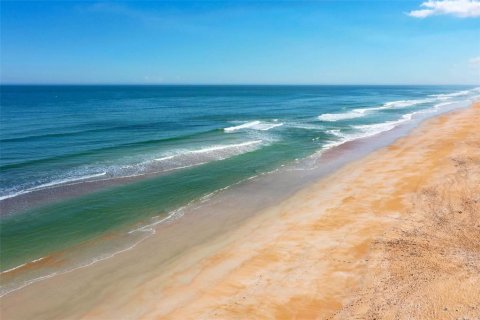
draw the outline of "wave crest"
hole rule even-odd
[[[319,116],[318,117],[319,120],[323,121],[327,121],[331,122],[335,121],[344,120],[362,117],[366,114],[365,113],[362,109],[357,109],[343,113],[326,113]]]
[[[282,126],[283,124],[284,123],[272,122],[267,122],[257,120],[244,123],[240,125],[228,127],[223,129],[226,132],[235,132],[235,131],[248,129],[249,130],[254,130],[267,131],[276,127]]]

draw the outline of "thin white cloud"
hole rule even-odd
[[[425,18],[434,15],[450,15],[463,18],[472,17],[480,17],[480,0],[431,0],[424,2],[420,5],[421,9],[410,11],[408,14],[409,16],[417,18]]]
[[[480,56],[476,57],[475,57],[469,60],[470,64],[475,65],[479,65],[480,67]]]

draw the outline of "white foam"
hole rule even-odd
[[[413,116],[418,113],[420,113],[424,110],[421,111],[414,112],[403,115],[400,119],[393,121],[389,121],[381,123],[370,124],[366,125],[357,125],[350,127],[355,130],[352,132],[343,132],[338,129],[334,129],[326,131],[329,135],[330,134],[335,136],[341,139],[331,141],[325,144],[322,148],[321,152],[343,144],[347,142],[369,137],[394,129],[397,126],[405,122],[412,120]]]
[[[327,130],[326,133],[336,136],[341,136],[341,130],[339,129],[330,129],[332,130]]]
[[[323,121],[327,121],[331,122],[335,121],[344,120],[362,117],[365,115],[364,109],[356,109],[351,111],[343,113],[326,113],[319,116],[318,117],[319,120]]]
[[[156,161],[163,161],[172,159],[176,156],[174,155],[170,155],[172,156],[167,156],[160,158],[153,159]]]
[[[430,98],[419,99],[409,100],[402,100],[389,102],[384,104],[385,107],[390,108],[388,107],[395,108],[400,108],[407,107],[419,104],[428,103],[438,101],[449,100],[447,99],[468,95],[480,91],[480,87],[479,87],[468,90],[464,90],[446,94],[439,94],[429,95]]]
[[[261,124],[257,126],[254,127],[258,130],[264,131],[267,131],[274,128],[279,127],[283,125],[283,123],[276,123],[272,124]]]
[[[417,99],[405,100],[400,100],[387,102],[382,105],[377,107],[363,108],[357,108],[345,113],[335,113],[329,114],[329,113],[320,115],[318,118],[323,121],[334,121],[350,119],[358,118],[363,116],[367,113],[380,110],[393,109],[398,109],[410,107],[421,104],[430,103],[434,102],[438,100],[444,100],[448,99],[452,97],[462,96],[470,93],[476,90],[480,90],[480,87],[475,89],[469,90],[448,94],[431,95],[432,98]]]
[[[254,141],[250,141],[242,143],[236,144],[221,145],[213,146],[197,150],[187,151],[186,154],[191,153],[189,154],[208,153],[214,151],[224,150],[229,149],[234,149],[249,146],[258,144],[262,142],[262,140],[256,140]]]
[[[384,106],[386,108],[403,108],[412,106],[425,103],[433,102],[435,100],[433,99],[415,99],[411,100],[405,100],[393,101],[385,103]]]
[[[35,263],[45,259],[45,257],[41,257],[41,258],[36,259],[26,263],[24,263],[15,267],[5,270],[1,272],[0,273],[1,274],[9,273],[10,272],[16,270],[25,266],[29,264]]]
[[[391,130],[397,126],[405,122],[412,120],[413,116],[416,114],[436,111],[433,108],[431,109],[422,110],[402,115],[400,119],[393,121],[388,121],[383,123],[364,125],[360,125],[352,126],[352,128],[359,130],[362,138],[368,137],[387,131]]]
[[[157,233],[155,232],[155,226],[178,217],[183,215],[182,213],[185,208],[192,203],[188,203],[188,204],[170,212],[166,217],[162,219],[138,228],[132,230],[128,232],[128,234],[132,234],[138,232],[149,232],[153,234]]]
[[[431,95],[431,97],[435,97],[435,98],[440,100],[444,100],[455,97],[467,95],[471,93],[473,90],[473,92],[478,90],[480,88],[474,88],[476,89],[469,90],[465,90],[457,92],[455,92],[447,94],[441,94]]]
[[[74,178],[61,179],[52,181],[48,183],[43,184],[30,188],[14,193],[8,194],[0,197],[0,201],[6,199],[11,198],[24,194],[44,189],[48,189],[48,188],[73,182],[85,180],[94,178],[102,176],[104,176],[108,173],[104,172],[101,172],[103,173],[92,174]]]
[[[419,104],[428,103],[436,100],[431,98],[427,98],[425,99],[402,100],[387,102],[382,105],[377,107],[363,108],[359,108],[343,113],[328,113],[318,116],[318,119],[322,121],[335,121],[351,119],[362,117],[366,115],[367,113],[380,110],[391,109],[404,108],[414,106]]]
[[[257,120],[258,121],[253,121],[242,124],[241,125],[224,128],[224,131],[227,132],[231,132],[235,131],[252,127],[261,123],[261,122]]]
[[[377,107],[363,108],[359,108],[343,113],[329,113],[320,115],[318,118],[323,121],[336,121],[341,120],[352,119],[362,117],[368,113],[374,111],[387,109],[391,109],[404,108],[420,104],[427,103],[435,101],[435,99],[428,98],[426,99],[402,100],[387,102],[382,105]]]
[[[269,130],[283,125],[283,123],[277,123],[278,119],[275,119],[273,123],[271,122],[265,122],[257,120],[245,123],[240,125],[224,128],[225,133],[226,132],[233,132],[244,129],[253,130],[267,131]]]
[[[347,142],[369,137],[391,130],[401,124],[412,120],[417,114],[432,113],[439,111],[441,107],[452,104],[452,102],[444,102],[433,105],[433,107],[405,114],[401,116],[401,118],[397,120],[365,125],[358,125],[350,126],[350,128],[355,130],[352,132],[345,132],[339,129],[330,129],[325,132],[340,139],[337,140],[333,140],[324,144],[320,152],[321,153],[324,151],[343,144]]]
[[[0,273],[1,274],[8,273],[15,270],[23,267],[27,265],[27,263],[23,263],[23,264],[17,266],[6,270],[1,272]]]
[[[257,145],[261,144],[264,140],[253,140],[235,144],[214,145],[194,150],[182,150],[173,151],[173,154],[159,158],[153,159],[154,161],[159,162],[173,160],[176,166],[168,168],[162,168],[160,172],[164,172],[186,168],[206,163],[210,161],[219,160],[256,149]],[[196,163],[192,163],[193,160]],[[156,171],[150,173],[156,173]]]
[[[358,130],[358,135],[354,134],[353,136],[358,136],[358,138],[363,138],[368,137],[387,131],[391,130],[401,123],[402,123],[411,119],[411,115],[409,114],[410,115],[405,115],[402,119],[395,121],[390,121],[382,123],[365,125],[361,125],[353,126],[353,128]]]
[[[291,122],[293,123],[288,123],[287,127],[302,129],[309,130],[313,130],[322,131],[326,128],[322,125],[318,124],[314,124],[297,122]]]
[[[72,178],[60,179],[56,180],[33,187],[1,196],[0,201],[36,191],[47,189],[58,186],[68,186],[80,183],[85,180],[96,178],[109,175],[108,179],[99,179],[93,181],[102,181],[117,178],[130,178],[144,175],[183,169],[204,164],[210,161],[226,159],[225,158],[246,152],[253,151],[264,140],[253,140],[235,144],[215,145],[195,150],[179,150],[175,153],[158,158],[131,165],[109,167],[104,172]],[[162,165],[161,171],[155,167],[155,163],[161,163],[165,161],[167,165]],[[169,160],[175,160],[174,164],[167,162]],[[189,157],[189,155],[196,155],[196,158]],[[277,126],[282,124],[274,124]]]

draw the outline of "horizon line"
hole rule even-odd
[[[480,83],[461,84],[443,83],[431,84],[433,83],[358,83],[0,83],[0,86],[479,86]]]

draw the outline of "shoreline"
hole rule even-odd
[[[221,232],[228,232],[235,229],[239,223],[255,215],[264,209],[275,206],[295,193],[305,188],[351,162],[361,159],[371,153],[389,145],[399,138],[408,134],[424,121],[441,114],[465,108],[470,105],[469,100],[453,102],[442,103],[443,108],[435,107],[410,113],[408,119],[401,118],[394,127],[375,135],[358,138],[337,144],[330,145],[325,149],[321,149],[309,156],[289,164],[280,166],[272,171],[258,174],[207,194],[196,200],[191,201],[180,207],[166,213],[162,212],[148,220],[132,225],[127,226],[121,230],[113,230],[105,235],[61,251],[56,251],[51,254],[35,257],[30,261],[25,261],[2,272],[7,280],[7,286],[2,285],[1,297],[19,289],[55,275],[67,273],[77,269],[83,268],[112,257],[118,254],[131,249],[156,233],[158,224],[173,222],[177,219],[186,216],[202,214],[204,219],[209,219],[211,224],[229,222],[231,218],[223,215],[240,216],[230,228],[226,228]],[[19,288],[10,289],[10,279],[14,278],[19,273],[24,276],[20,280],[27,279]],[[94,246],[106,238],[114,248],[113,251],[108,249],[98,252]],[[59,266],[65,266],[52,273],[50,269]],[[27,273],[32,271],[35,273],[32,279]],[[212,212],[221,212],[222,215],[211,215]],[[216,204],[210,205],[211,199]],[[197,244],[191,241],[190,246]],[[205,230],[195,230],[201,233]],[[89,253],[84,251],[94,250]],[[123,236],[124,231],[128,233]]]
[[[208,161],[165,169],[157,168],[157,169],[117,176],[110,172],[106,171],[91,173],[83,176],[67,178],[62,178],[2,195],[0,199],[0,217],[6,217],[19,213],[24,213],[39,207],[51,205],[62,201],[76,198],[96,192],[101,192],[108,189],[123,186],[148,179],[169,175],[182,169],[196,167],[208,163]],[[334,132],[338,130],[326,130],[336,138],[326,144],[321,148],[327,150],[334,149],[343,144],[365,139],[384,133],[404,124],[416,117],[427,118],[429,113],[437,114],[447,112],[442,109],[446,106],[447,111],[458,107],[451,107],[471,100],[471,96],[465,100],[448,100],[451,98],[478,91],[479,87],[450,94],[431,95],[419,100],[403,100],[387,102],[380,106],[356,108],[349,111],[363,116],[369,112],[392,108],[396,109],[395,104],[400,104],[400,108],[431,102],[433,106],[408,113],[396,120],[391,120],[378,124],[387,128],[377,128],[372,132],[365,132],[359,135],[343,135]],[[177,155],[143,161],[146,163],[171,159]],[[256,121],[260,126],[261,120],[255,120],[233,128],[242,127],[251,127]],[[279,126],[284,126],[283,122],[261,129],[266,131]],[[217,131],[237,131],[227,127],[213,129]],[[340,117],[339,119],[327,117],[326,122],[349,119]],[[325,113],[329,116],[344,115],[343,113],[336,114]],[[224,147],[245,145],[245,142],[237,145],[225,145]],[[261,142],[261,140],[247,142],[247,143],[256,142]],[[199,153],[194,150],[189,153]],[[321,121],[322,114],[319,118]],[[284,165],[292,165],[288,163]]]
[[[384,159],[401,159],[405,167],[411,159],[400,153],[409,139],[428,144],[428,140],[422,137],[435,123],[442,128],[442,121],[446,123],[478,108],[478,106],[434,117],[394,144],[371,154],[365,158],[346,165],[332,174],[308,186],[282,202],[244,221],[237,221],[238,229],[222,235],[219,239],[207,239],[206,243],[190,249],[176,258],[164,263],[160,269],[156,269],[158,262],[151,261],[130,264],[143,256],[141,252],[129,252],[130,259],[123,257],[80,271],[76,278],[99,282],[88,289],[81,284],[71,280],[76,277],[68,273],[24,289],[4,297],[2,303],[4,311],[14,319],[23,317],[15,312],[13,301],[31,300],[30,310],[20,310],[48,318],[71,316],[88,318],[103,317],[116,317],[122,314],[136,314],[146,318],[221,318],[249,314],[253,317],[279,318],[296,316],[302,318],[300,314],[292,314],[293,310],[305,310],[304,316],[312,316],[320,309],[332,316],[343,305],[344,299],[340,299],[342,289],[351,289],[360,279],[351,274],[365,272],[368,265],[365,258],[369,253],[369,245],[359,240],[377,235],[386,227],[401,218],[405,206],[401,195],[383,204],[380,195],[364,194],[350,198],[339,195],[354,192],[352,185],[357,187],[363,184],[376,183],[389,190],[382,193],[390,196],[396,187],[393,182],[366,181],[364,175],[369,171],[375,179],[375,171],[379,162],[383,164],[382,175],[393,181],[398,178],[388,173],[405,174]],[[55,293],[51,300],[65,293],[82,292],[79,303],[70,302],[63,310],[63,314],[57,310],[47,310],[37,293],[66,281],[67,285]],[[360,241],[357,248],[351,252],[354,262],[339,262],[333,267],[328,255],[343,255],[337,247],[344,241]],[[307,279],[307,275],[312,276],[312,267],[334,276],[334,280],[324,281],[320,285],[315,277]],[[379,201],[375,210],[382,211],[377,214],[363,212],[367,206],[357,202],[370,197],[372,202]],[[115,283],[115,279],[122,279],[121,287],[126,289],[120,293],[101,285]],[[158,247],[156,239],[149,239],[143,246],[143,254]],[[85,296],[96,289],[102,291],[103,306],[93,297]],[[123,272],[104,273],[123,262],[130,263]],[[354,208],[361,209],[362,214],[353,218],[348,214]],[[332,293],[318,300],[317,292],[326,289]],[[265,309],[257,310],[253,307],[256,300],[266,304]],[[190,220],[189,225],[202,223],[202,214]],[[291,282],[296,284],[291,288],[292,294],[278,292],[282,288],[290,288]],[[315,223],[308,225],[312,211],[318,215]],[[322,252],[317,261],[307,257],[315,255],[317,250]],[[350,207],[340,215],[333,208]],[[315,283],[313,287],[302,288],[306,281]],[[411,154],[413,148],[410,144],[410,156],[420,161],[419,155]],[[403,192],[411,192],[410,185],[402,187]],[[294,277],[296,281],[282,279],[281,275],[288,278]],[[316,239],[319,230],[326,233]],[[365,228],[365,234],[359,233],[358,228]],[[216,310],[217,314],[204,312],[208,310]],[[171,233],[172,241],[179,234]],[[311,293],[298,295],[299,290]],[[430,140],[440,139],[430,134]],[[312,263],[309,270],[304,264]],[[172,226],[163,226],[168,231]],[[299,260],[298,253],[305,257]],[[139,276],[132,280],[132,274]],[[125,292],[129,287],[133,292]]]

